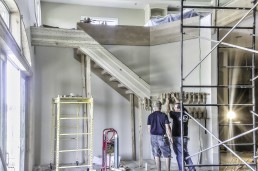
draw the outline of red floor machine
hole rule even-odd
[[[108,128],[103,130],[103,137],[102,154],[102,166],[101,171],[114,170],[116,171],[125,170],[124,168],[120,168],[119,165],[119,140],[118,135],[116,130],[112,128]],[[112,153],[114,154],[114,165],[112,168],[111,164],[112,165],[111,161]]]

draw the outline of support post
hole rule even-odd
[[[91,98],[91,62],[90,57],[84,54],[81,54],[81,61],[82,77],[83,97],[90,98]],[[83,117],[90,117],[90,104],[83,104]],[[93,136],[91,135],[85,134],[83,140],[83,148],[89,148],[90,140],[89,136]],[[85,133],[89,132],[89,119],[85,120],[84,119],[83,128],[83,132]],[[84,163],[86,163],[90,164],[88,159],[89,153],[88,151],[85,151],[84,156]]]
[[[132,160],[136,160],[136,145],[135,130],[135,114],[134,99],[134,94],[130,94],[130,98],[131,110],[131,130],[132,146]]]
[[[181,116],[180,115],[181,120],[180,124],[181,130],[180,128],[181,136],[181,162],[182,170],[185,170],[184,153],[184,140],[183,142],[184,137],[183,122],[183,99],[182,101],[183,95],[183,85],[184,85],[183,66],[184,48],[184,24],[183,20],[184,0],[181,0],[181,68],[181,74],[180,91],[181,98],[180,100]]]
[[[86,84],[85,90],[86,88],[86,98],[90,98],[92,97],[91,92],[91,60],[89,56],[87,55],[85,55],[85,60],[86,70],[85,74],[86,79],[85,79],[86,81],[85,86]],[[85,125],[85,132],[89,132],[90,129],[94,129],[90,127],[94,126],[90,124],[90,120],[92,120],[91,115],[91,108],[92,108],[91,104],[87,103],[86,106],[86,116],[84,116],[89,118],[85,120],[84,119]],[[86,134],[88,135],[84,136],[86,144],[85,143],[85,148],[91,148],[90,145],[90,140],[93,139],[92,134]],[[88,159],[86,160],[89,165],[92,165],[92,163],[89,163],[90,161],[89,157],[90,151],[86,151],[85,155],[87,155],[84,157]],[[91,136],[91,138],[88,137]]]
[[[256,7],[253,11],[253,27],[252,42],[253,50],[257,49],[256,48],[256,36],[255,38],[256,30],[256,14],[257,10]],[[252,92],[252,103],[253,105],[252,110],[255,111],[256,111],[256,97],[255,99],[256,94],[256,90],[255,86],[256,86],[255,80],[252,80],[252,87],[253,85]],[[253,53],[252,56],[252,78],[256,77],[255,76],[255,72],[256,68],[255,69],[256,63],[256,53]],[[257,146],[256,148],[257,142],[256,137],[256,133],[254,130],[253,135],[253,156],[256,156],[257,154]],[[253,114],[252,119],[253,117],[253,129],[257,128],[256,127],[256,115]],[[253,169],[257,170],[257,159],[255,158],[253,158],[254,164],[255,162],[255,168]],[[257,0],[254,0],[253,3],[256,4],[257,4]]]
[[[142,167],[143,163],[143,151],[142,136],[142,106],[141,99],[142,98],[138,97],[138,104],[139,108],[138,106],[139,112],[138,116],[139,124],[139,168]]]
[[[86,96],[87,98],[91,98],[92,97],[91,90],[91,60],[89,56],[87,54],[86,57]]]

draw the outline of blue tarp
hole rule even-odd
[[[157,18],[149,20],[147,24],[145,25],[148,26],[153,26],[162,24],[175,21],[180,20],[181,20],[181,13],[179,14],[169,14],[166,16],[161,18]],[[200,14],[196,12],[192,9],[193,10],[187,10],[183,11],[183,19],[189,18],[197,16],[200,16]]]

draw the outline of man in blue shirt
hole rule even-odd
[[[154,106],[154,112],[149,115],[148,117],[147,126],[148,124],[148,129],[151,135],[151,140],[152,152],[155,159],[158,171],[161,171],[161,164],[160,160],[161,154],[165,159],[166,157],[166,171],[170,171],[170,161],[171,155],[170,142],[172,143],[171,129],[169,125],[170,123],[168,119],[168,117],[165,113],[161,112],[161,105],[162,105],[160,101],[157,101]]]

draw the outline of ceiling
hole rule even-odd
[[[122,8],[126,8],[143,9],[148,4],[167,4],[168,6],[175,7],[179,7],[180,5],[181,0],[42,0],[40,1],[51,2],[59,3],[72,4],[86,5],[93,6],[114,7]],[[187,5],[212,5],[210,4],[214,2],[217,0],[185,0],[184,4],[185,3]],[[230,0],[220,0],[221,3],[225,3],[226,2]]]

